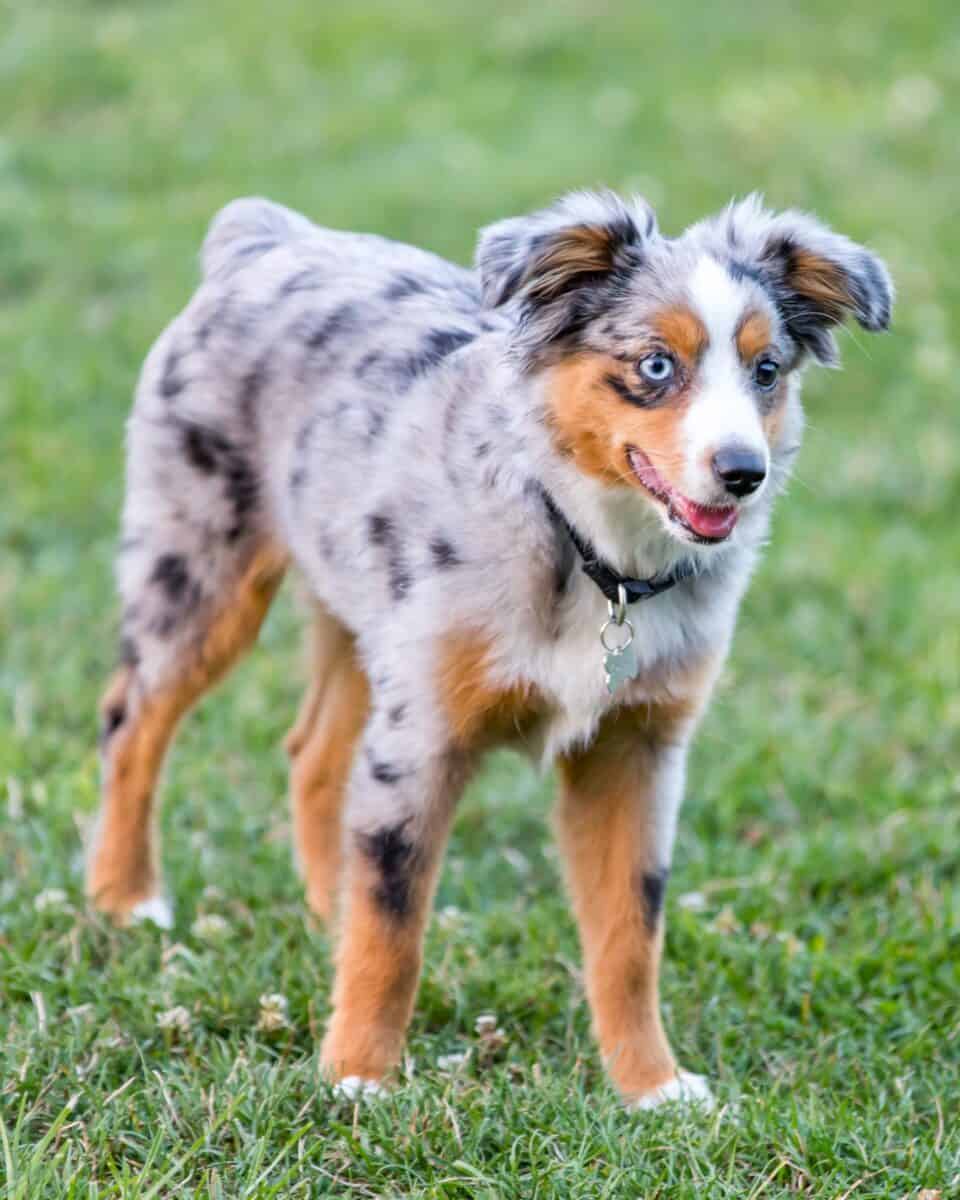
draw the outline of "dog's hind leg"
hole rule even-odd
[[[170,599],[156,601],[153,591],[169,591],[169,584],[150,576],[145,595],[128,595],[124,662],[108,687],[101,706],[102,806],[88,860],[86,891],[93,905],[122,923],[145,916],[167,926],[172,918],[161,888],[152,815],[155,790],[163,759],[179,719],[230,667],[254,641],[284,571],[284,557],[272,547],[265,545],[252,550],[217,594],[181,616],[177,636],[157,634],[156,614]],[[154,613],[144,624],[142,618],[148,611]]]
[[[312,911],[328,923],[332,920],[336,901],[342,854],[342,809],[357,740],[366,720],[368,708],[368,687],[366,677],[356,658],[354,640],[347,630],[333,617],[317,607],[312,628],[311,680],[296,721],[285,742],[291,761],[290,783],[296,860],[304,878],[308,903]]]
[[[152,823],[153,796],[163,758],[179,719],[254,641],[284,571],[286,557],[269,532],[253,425],[229,391],[221,392],[208,369],[200,337],[181,319],[162,336],[147,359],[127,433],[127,486],[117,574],[122,606],[121,667],[104,696],[101,736],[103,803],[88,862],[86,888],[92,904],[123,922],[139,915],[165,919]]]

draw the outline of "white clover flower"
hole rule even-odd
[[[217,914],[207,914],[197,917],[191,927],[191,933],[199,939],[209,941],[219,940],[227,936],[231,931],[231,926],[225,918]]]
[[[179,1005],[167,1010],[157,1013],[156,1018],[157,1027],[177,1038],[188,1038],[192,1030],[192,1019],[189,1011],[185,1006]]]
[[[438,1056],[437,1061],[437,1066],[440,1071],[449,1072],[453,1072],[458,1070],[466,1064],[470,1056],[470,1051],[463,1051]]]
[[[68,896],[65,890],[55,887],[42,890],[34,897],[34,907],[37,912],[43,912],[67,907]]]
[[[261,995],[259,1002],[259,1014],[256,1026],[256,1031],[268,1034],[291,1028],[291,1024],[288,1014],[288,1001],[285,995],[278,993],[269,993]]]

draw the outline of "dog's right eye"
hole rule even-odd
[[[675,365],[673,360],[669,355],[662,352],[655,352],[642,359],[639,364],[639,373],[650,383],[661,385],[667,382],[673,377],[675,370]]]

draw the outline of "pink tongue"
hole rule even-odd
[[[704,506],[675,494],[671,499],[672,503],[689,526],[700,536],[717,539],[726,537],[733,530],[738,518],[738,511],[736,507],[716,508]]]

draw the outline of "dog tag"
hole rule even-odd
[[[635,678],[639,667],[638,655],[634,643],[634,627],[626,617],[627,602],[625,588],[620,584],[617,602],[608,601],[608,618],[600,629],[600,640],[604,653],[603,663],[607,690],[610,695]]]
[[[612,695],[621,687],[631,681],[636,677],[639,665],[637,653],[631,636],[631,640],[619,648],[605,652],[604,661],[605,680],[608,693]]]

